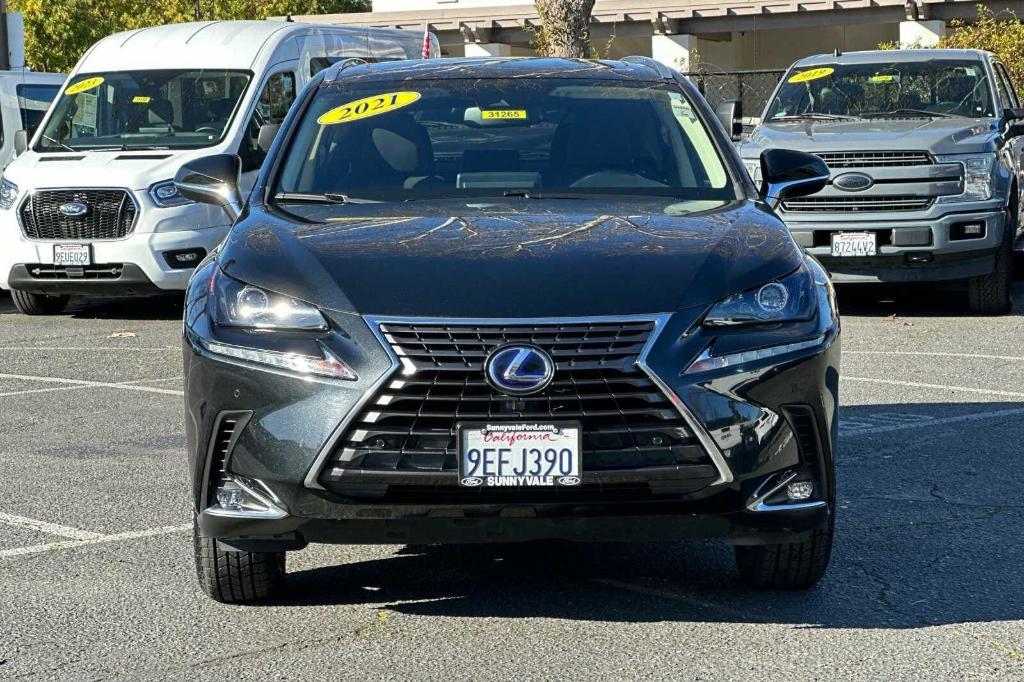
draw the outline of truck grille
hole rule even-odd
[[[882,196],[862,195],[858,196],[815,196],[793,199],[783,202],[782,207],[785,212],[880,212],[915,211],[927,209],[931,204],[934,198],[925,196],[900,195]]]
[[[323,485],[368,479],[365,475],[396,473],[450,472],[453,477],[435,491],[442,497],[475,499],[491,491],[462,492],[450,487],[458,468],[456,424],[461,421],[580,421],[583,433],[582,472],[605,472],[669,466],[688,471],[703,479],[695,489],[714,482],[719,472],[673,404],[636,364],[655,326],[651,321],[526,325],[381,323],[379,330],[403,365],[403,371],[388,378],[349,423],[328,460],[320,479]],[[528,343],[545,349],[556,362],[555,380],[541,393],[515,398],[496,391],[485,381],[483,365],[492,349],[509,343]],[[394,483],[416,483],[414,475]],[[403,485],[405,498],[416,497]],[[510,493],[522,497],[530,493]]]
[[[931,165],[932,160],[928,152],[918,151],[853,151],[849,152],[823,152],[815,154],[826,162],[831,169],[909,166]]]
[[[24,232],[29,239],[50,240],[99,240],[124,238],[132,232],[137,216],[137,206],[127,191],[118,189],[90,190],[42,190],[32,193],[20,208],[20,216]],[[78,202],[86,205],[89,210],[85,215],[78,217],[69,217],[60,212],[59,207],[69,202]]]

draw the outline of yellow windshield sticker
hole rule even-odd
[[[146,104],[151,102],[151,97],[147,96],[136,96],[132,98],[132,103],[141,104]]]
[[[348,103],[330,110],[323,114],[316,120],[319,125],[331,125],[359,120],[390,112],[414,103],[421,98],[421,94],[417,92],[393,92],[371,96]]]
[[[80,81],[68,87],[65,91],[65,95],[74,95],[96,88],[104,82],[104,78],[97,76]]]
[[[508,119],[523,120],[527,119],[527,110],[518,110],[504,109],[502,110],[481,110],[482,120],[503,120]]]
[[[868,82],[874,83],[878,83],[891,82],[895,80],[895,76],[890,74],[878,74],[870,77]]]
[[[787,82],[792,84],[805,82],[825,77],[834,73],[834,69],[830,67],[823,67],[801,72],[790,77]]]

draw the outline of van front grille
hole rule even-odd
[[[30,239],[47,240],[99,240],[120,239],[128,236],[134,228],[138,211],[136,204],[128,192],[120,189],[88,189],[84,190],[40,190],[33,193],[22,203],[19,215],[25,235]],[[69,204],[83,204],[86,208],[85,214],[77,216],[67,216],[60,208]]]

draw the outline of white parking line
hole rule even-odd
[[[115,346],[55,347],[23,346],[0,346],[0,351],[37,351],[60,352],[94,351],[98,352],[115,351],[167,352],[172,351],[181,351],[180,347],[173,346],[159,347],[119,347]]]
[[[79,547],[126,540],[170,534],[185,531],[191,528],[190,524],[189,525],[168,526],[101,536],[89,539],[73,540],[36,545],[4,550],[0,550],[0,559],[70,549]]]
[[[145,386],[139,386],[126,383],[115,383],[90,381],[65,378],[0,373],[0,378],[14,379],[52,383],[72,384],[77,386],[115,388],[134,391],[180,396],[184,395],[184,391]]]
[[[921,428],[932,428],[936,426],[979,420],[1007,417],[1014,417],[1024,415],[1024,407],[972,413],[947,417],[925,418],[915,422],[898,423],[857,429],[840,430],[840,435],[844,438]]]
[[[1012,356],[966,353],[943,352],[905,351],[878,351],[856,350],[843,349],[842,354],[865,355],[902,356],[950,357],[983,359],[990,360],[1019,361],[1024,361],[1024,356]]]
[[[982,394],[1019,398],[1024,398],[1024,393],[1020,392],[1004,391],[989,389],[916,382],[864,377],[848,376],[842,376],[840,381],[847,381],[873,383],[908,387],[938,389],[953,391]]]
[[[95,540],[105,536],[103,534],[86,531],[70,527],[29,518],[0,512],[0,523],[32,530],[80,541]]]

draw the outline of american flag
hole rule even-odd
[[[431,55],[431,49],[429,29],[429,23],[425,21],[424,28],[423,48],[422,55],[423,59],[429,59]]]

